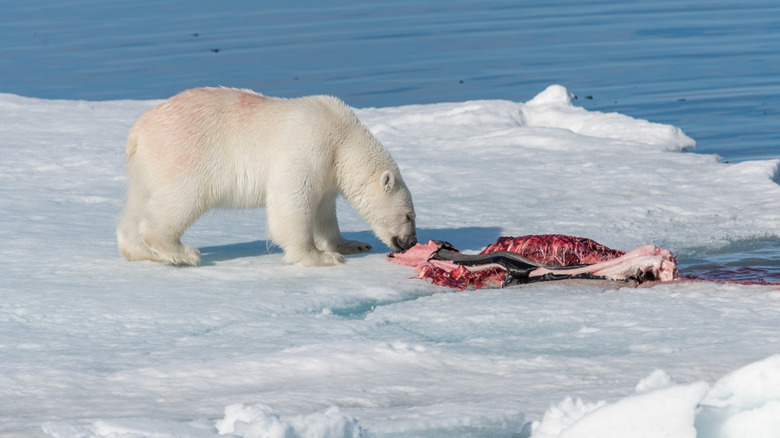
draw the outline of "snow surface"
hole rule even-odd
[[[375,437],[413,436],[558,437],[780,437],[780,288],[690,281],[640,289],[545,284],[458,293],[410,278],[414,271],[385,261],[384,247],[345,203],[340,204],[340,221],[347,237],[368,240],[377,248],[373,254],[348,257],[347,265],[331,268],[283,266],[279,250],[266,241],[262,210],[210,213],[183,237],[204,252],[201,267],[176,268],[148,262],[126,262],[116,252],[114,230],[124,192],[123,143],[129,124],[154,101],[52,101],[0,94],[0,207],[2,277],[0,311],[0,435],[71,437]],[[463,250],[479,250],[502,234],[562,233],[584,236],[620,250],[651,242],[678,251],[718,247],[733,241],[780,237],[780,160],[721,163],[717,157],[686,152],[695,142],[675,127],[575,107],[564,87],[552,86],[526,103],[493,100],[355,110],[395,157],[415,198],[420,240],[445,239]]]

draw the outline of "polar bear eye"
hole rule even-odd
[[[406,217],[406,221],[409,222],[413,222],[414,218],[411,214],[407,214]]]

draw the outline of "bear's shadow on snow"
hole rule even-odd
[[[419,243],[426,243],[430,240],[446,241],[459,250],[481,250],[501,236],[503,230],[499,227],[464,227],[460,228],[417,229],[418,239]]]
[[[425,243],[429,240],[438,240],[448,242],[460,250],[477,250],[483,248],[501,236],[502,229],[498,227],[464,227],[460,228],[437,228],[433,229],[417,228],[418,242]],[[211,246],[198,248],[201,252],[201,266],[208,266],[220,261],[230,260],[248,257],[254,257],[269,254],[282,254],[281,248],[266,240],[257,240],[255,241]],[[373,252],[346,256],[350,258],[360,257],[373,253],[384,253],[391,252],[391,249],[381,242],[370,230],[355,232],[346,232],[342,233],[345,238],[369,243],[373,248]]]

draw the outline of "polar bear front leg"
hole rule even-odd
[[[356,240],[342,239],[342,241],[337,247],[337,251],[342,254],[348,255],[349,254],[354,254],[367,252],[371,252],[373,249],[371,245],[365,242],[357,241]]]
[[[339,229],[336,211],[336,203],[337,193],[334,191],[325,195],[319,204],[315,218],[313,231],[316,245],[318,249],[328,252],[336,252],[345,255],[372,251],[372,246],[368,243],[352,240],[344,239]]]
[[[292,196],[276,195],[269,198],[266,203],[266,213],[269,231],[272,240],[284,250],[285,254],[284,259],[285,263],[296,264],[307,266],[330,266],[344,263],[345,259],[340,253],[330,250],[322,250],[317,248],[314,237],[315,207],[317,203],[310,203],[308,199]]]

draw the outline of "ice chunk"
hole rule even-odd
[[[697,404],[708,388],[708,383],[698,382],[687,385],[679,385],[639,395],[628,397],[596,410],[561,432],[559,438],[607,438],[611,437],[618,438],[654,438],[663,437],[686,438],[696,438],[697,434],[694,425]]]
[[[260,404],[250,405],[234,404],[226,407],[224,418],[216,423],[219,433],[248,438],[356,438],[361,436],[361,430],[356,420],[342,415],[337,408],[333,407],[321,412],[317,412],[307,416],[299,416],[288,422],[281,419],[270,407]]]
[[[597,111],[589,111],[584,108],[573,106],[571,102],[571,96],[565,88],[559,85],[552,85],[529,101],[522,105],[520,111],[524,124],[528,126],[558,128],[565,129],[581,135],[628,141],[658,146],[670,150],[681,150],[687,147],[695,147],[695,141],[683,133],[679,128],[669,125],[661,124],[633,118],[619,113],[605,113]]]
[[[542,421],[534,424],[532,438],[649,437],[768,438],[777,437],[780,430],[780,355],[775,355],[764,360],[750,364],[723,377],[710,388],[707,383],[675,384],[672,378],[663,370],[656,370],[636,386],[637,395],[627,397],[608,405],[603,402],[596,405],[587,404],[579,400],[573,402],[570,397],[547,410]]]
[[[535,422],[532,427],[532,438],[557,438],[561,432],[569,427],[588,414],[606,405],[606,401],[601,401],[594,403],[587,403],[579,399],[574,400],[570,397],[568,397],[556,405],[550,407],[544,416],[541,422]]]
[[[775,355],[761,361],[755,362],[726,375],[713,386],[700,403],[702,409],[697,419],[697,428],[706,436],[726,438],[751,437],[777,437],[780,432],[780,355]]]
[[[656,390],[667,388],[674,385],[674,381],[664,370],[656,369],[649,376],[638,383],[635,390],[637,394],[644,394]]]

